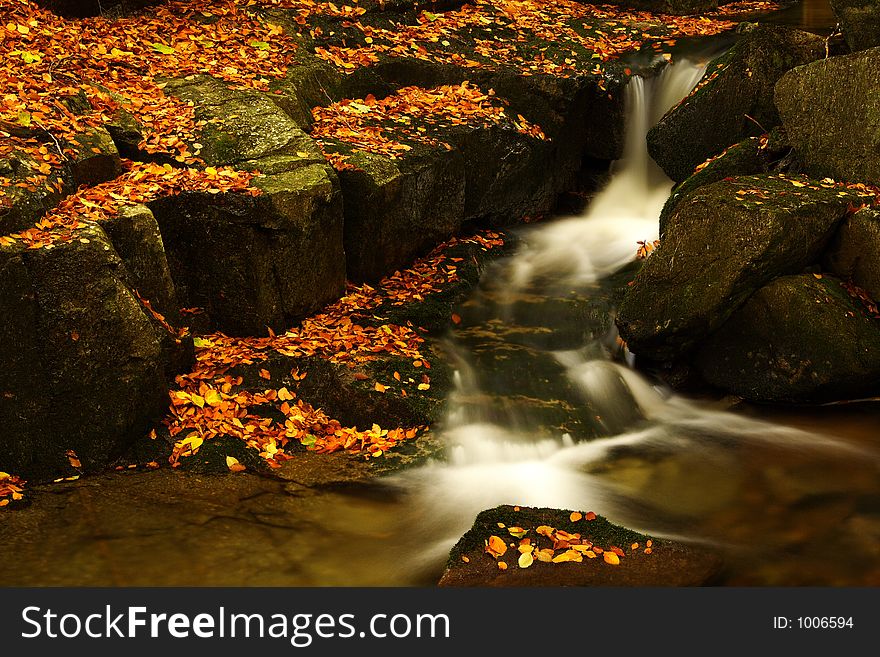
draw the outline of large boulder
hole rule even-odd
[[[345,254],[349,279],[355,281],[376,281],[402,267],[437,244],[457,233],[464,220],[465,170],[460,154],[441,149],[417,148],[404,159],[397,160],[364,152],[355,153],[349,161],[356,169],[340,170],[345,212]]]
[[[750,295],[775,277],[798,272],[817,258],[840,222],[848,213],[848,206],[859,200],[855,194],[827,183],[825,187],[809,180],[776,176],[737,177],[700,188],[681,201],[669,219],[662,244],[647,260],[623,299],[617,321],[622,336],[636,355],[660,361],[673,360],[719,327]]]
[[[761,402],[788,402],[819,401],[873,395],[880,391],[880,317],[869,312],[864,302],[850,294],[839,279],[828,276],[806,274],[780,278],[759,290],[711,336],[703,343],[696,360],[700,372],[708,382],[746,399]]]
[[[298,318],[308,315],[339,296],[345,288],[345,258],[342,245],[342,206],[337,177],[321,163],[282,173],[256,178],[254,184],[262,193],[258,196],[235,192],[213,195],[203,192],[190,192],[158,199],[148,204],[159,225],[180,302],[184,307],[202,308],[213,327],[234,335],[264,335],[267,328],[283,332]]]
[[[837,17],[847,43],[852,51],[857,51],[880,46],[880,0],[831,0],[832,9]]]
[[[774,85],[784,73],[792,68],[818,59],[826,54],[824,40],[816,35],[783,26],[750,26],[732,50],[709,63],[704,77],[691,94],[669,112],[648,132],[648,146],[651,156],[674,181],[681,182],[691,175],[696,167],[729,146],[751,136],[758,136],[779,124],[779,115],[774,104]]]
[[[204,308],[209,325],[231,334],[264,334],[267,327],[279,331],[338,297],[345,287],[345,261],[343,242],[342,198],[337,177],[315,144],[280,107],[259,91],[229,89],[226,84],[207,76],[194,76],[168,82],[165,92],[194,104],[197,119],[206,123],[199,136],[200,155],[209,166],[226,166],[265,173],[253,182],[262,195],[233,192],[216,195],[201,191],[160,198],[148,204],[158,223],[179,297],[183,306]]]
[[[825,257],[824,265],[829,271],[861,288],[875,301],[880,300],[880,211],[872,209],[864,209],[849,217],[842,223]]]
[[[776,102],[791,143],[810,174],[816,177],[830,177],[843,180],[880,182],[880,47],[858,53],[827,59],[794,69],[781,78],[776,87]]]
[[[759,137],[751,137],[728,148],[720,154],[698,166],[694,174],[675,187],[663,207],[660,217],[660,235],[664,235],[667,220],[682,199],[698,188],[731,177],[769,173],[791,149],[782,130],[773,130],[770,135]]]
[[[102,228],[86,225],[70,240],[34,250],[17,245],[0,247],[0,307],[5,318],[0,329],[0,470],[19,473],[30,479],[46,479],[69,467],[67,450],[72,450],[84,471],[93,471],[113,460],[133,438],[144,432],[168,405],[167,386],[184,359],[187,348],[184,340],[169,332],[134,295],[128,283],[128,273]]]
[[[717,554],[707,549],[644,535],[610,523],[601,515],[559,509],[501,506],[480,512],[471,528],[452,549],[439,585],[444,587],[603,586],[697,586],[710,583],[721,572],[722,560]]]

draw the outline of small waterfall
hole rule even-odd
[[[672,395],[610,357],[614,323],[564,348],[539,347],[537,340],[561,331],[559,313],[541,305],[541,300],[598,299],[607,292],[602,281],[633,260],[637,241],[657,238],[658,216],[673,184],[648,156],[645,137],[651,125],[690,91],[703,74],[704,66],[683,60],[651,79],[633,78],[627,88],[628,123],[624,157],[613,166],[611,179],[582,215],[561,219],[526,232],[520,251],[484,276],[488,289],[477,293],[473,304],[482,314],[473,328],[461,330],[452,348],[459,366],[444,435],[448,448],[447,460],[402,473],[396,480],[409,495],[421,542],[415,567],[434,567],[481,510],[501,504],[593,509],[633,528],[696,540],[718,540],[709,529],[703,535],[691,525],[702,516],[711,529],[710,513],[737,503],[736,497],[750,485],[759,466],[742,464],[738,450],[746,448],[757,454],[788,450],[793,459],[860,459],[874,463],[875,456],[820,435],[755,420]],[[557,385],[578,399],[569,405],[590,410],[593,435],[577,437],[566,432],[538,431],[522,418],[531,402],[539,411],[543,389]],[[500,386],[495,379],[502,377],[493,366],[480,368],[481,358],[493,348],[502,353],[499,362],[526,358]],[[528,318],[533,332],[524,340],[519,306],[538,305]],[[504,388],[503,394],[489,395],[486,388]],[[494,331],[493,343],[478,342]]]

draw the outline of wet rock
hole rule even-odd
[[[616,322],[632,353],[655,360],[668,361],[685,352],[724,322],[751,294],[777,276],[799,272],[815,260],[847,213],[849,204],[857,201],[856,197],[828,184],[827,188],[809,180],[769,176],[734,178],[697,189],[682,200],[668,220],[665,237],[660,246],[647,260],[623,299]]]
[[[157,222],[151,211],[145,205],[127,205],[120,208],[118,215],[103,221],[101,225],[124,264],[129,276],[129,283],[143,298],[149,301],[155,310],[169,318],[173,323],[177,323],[179,306],[162,239]]]
[[[749,26],[739,42],[730,51],[709,63],[704,77],[693,92],[669,112],[648,132],[648,145],[651,156],[673,180],[680,182],[689,177],[697,166],[731,145],[751,136],[758,136],[781,123],[774,102],[774,85],[785,72],[794,67],[811,62],[825,55],[825,44],[821,37],[787,27],[773,26]]]
[[[591,520],[582,519],[574,522],[570,520],[571,510],[501,506],[479,513],[473,526],[451,550],[446,569],[439,582],[439,586],[486,586],[497,587],[548,586],[698,586],[710,583],[719,573],[722,563],[719,556],[706,549],[650,537],[610,523],[600,515]],[[510,527],[526,528],[532,545],[540,549],[551,548],[552,544],[545,536],[536,534],[535,529],[543,525],[577,535],[604,549],[619,547],[624,553],[617,566],[606,563],[601,553],[594,558],[584,556],[581,562],[547,563],[536,560],[526,569],[518,566],[519,551],[509,545],[519,542],[507,533]],[[485,543],[493,534],[504,540],[506,552],[496,560],[486,552]],[[555,550],[554,556],[564,554],[566,548]],[[648,540],[651,544],[649,555],[644,552]],[[503,571],[498,566],[502,561],[508,566]],[[638,548],[631,548],[637,542]]]
[[[767,137],[751,137],[728,148],[718,156],[709,160],[696,172],[680,184],[676,186],[664,206],[660,216],[660,235],[664,235],[666,223],[680,201],[697,188],[723,180],[729,177],[770,173],[791,150],[783,131],[776,129]]]
[[[880,300],[880,211],[869,209],[864,209],[844,220],[825,256],[825,265],[830,272],[845,280],[851,281],[866,292],[874,300]]]
[[[840,180],[880,182],[880,138],[877,133],[880,128],[880,82],[876,73],[880,68],[880,47],[850,55],[830,58],[793,70],[780,79],[776,87],[776,103],[793,147],[811,175],[821,178],[827,176]]]
[[[465,167],[459,154],[441,149],[417,148],[403,160],[397,160],[361,152],[354,155],[348,161],[358,169],[340,171],[339,176],[343,192],[345,215],[344,234],[348,277],[354,281],[376,281],[402,267],[458,232],[464,220]]]
[[[698,368],[708,382],[749,400],[764,402],[788,402],[821,401],[876,394],[880,377],[880,319],[868,315],[862,302],[848,294],[838,279],[828,276],[818,279],[810,274],[780,278],[759,290],[715,333],[706,340],[697,356]]]
[[[345,262],[342,244],[342,207],[337,178],[324,164],[314,164],[283,173],[256,178],[253,184],[263,192],[258,197],[236,192],[214,195],[194,192],[159,199],[148,204],[159,224],[179,300],[183,306],[203,308],[212,325],[229,334],[264,335],[267,326],[277,331],[286,330],[293,322],[339,297],[344,288]]]
[[[0,422],[4,428],[0,436],[0,468],[21,474],[32,480],[52,478],[63,467],[69,467],[66,450],[74,450],[86,471],[94,471],[116,457],[133,437],[145,431],[167,406],[167,387],[186,345],[179,343],[146,311],[127,286],[127,271],[103,231],[95,226],[81,228],[74,240],[39,249],[1,248],[0,307],[5,318],[0,333]]]
[[[831,0],[831,5],[842,29],[847,43],[852,51],[858,51],[880,46],[880,3],[876,0]]]

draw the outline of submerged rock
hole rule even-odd
[[[880,46],[880,2],[876,0],[831,0],[831,6],[839,22],[847,43],[852,51],[857,51]]]
[[[674,181],[680,182],[689,177],[696,167],[729,146],[751,136],[758,136],[779,124],[779,115],[774,104],[774,85],[785,72],[792,68],[818,59],[826,54],[824,40],[819,36],[787,27],[773,26],[750,26],[739,42],[729,51],[709,64],[705,75],[693,92],[669,112],[648,132],[648,146],[651,156]]]
[[[748,400],[763,402],[788,402],[823,401],[876,394],[880,385],[880,318],[869,315],[863,302],[849,294],[838,279],[828,276],[818,277],[807,274],[780,278],[759,290],[711,336],[703,343],[696,360],[701,374],[710,383]]]
[[[509,587],[538,586],[698,586],[710,583],[719,572],[722,564],[720,557],[708,550],[648,536],[610,523],[601,516],[558,509],[501,506],[479,513],[473,526],[452,549],[439,585],[448,587],[471,586]],[[565,543],[554,550],[554,542],[545,534],[562,531],[565,538],[557,534],[556,539]],[[524,538],[531,539],[523,553],[517,548]],[[561,560],[554,563],[540,560],[554,558]],[[543,556],[536,559],[539,549]]]
[[[128,285],[128,273],[104,232],[94,225],[77,231],[77,238],[48,248],[30,249],[15,247],[0,247],[0,307],[5,318],[0,330],[0,469],[38,480],[52,478],[68,461],[67,450],[73,450],[84,471],[94,471],[117,457],[127,443],[146,430],[168,405],[167,386],[186,356],[186,344],[169,333],[135,297]]]
[[[777,276],[799,272],[816,259],[857,196],[830,184],[824,187],[814,181],[776,176],[736,177],[697,189],[682,200],[669,219],[662,244],[647,260],[623,299],[617,321],[622,336],[635,354],[659,361],[673,360],[719,327],[756,290]]]
[[[776,103],[792,145],[811,175],[821,178],[827,176],[840,180],[880,182],[880,78],[877,73],[880,68],[880,47],[858,53],[827,59],[794,69],[780,79],[776,87]]]
[[[825,265],[827,269],[842,279],[850,281],[862,289],[875,301],[880,300],[880,210],[864,209],[846,219],[841,225],[825,257]]]

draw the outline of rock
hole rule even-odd
[[[500,506],[481,512],[477,517],[473,526],[452,549],[439,585],[445,587],[474,586],[509,587],[536,586],[698,586],[710,583],[720,572],[722,561],[718,555],[706,549],[644,535],[610,523],[600,515],[591,520],[570,521],[571,511],[558,509]],[[535,559],[527,568],[521,568],[518,564],[520,553],[509,545],[517,540],[508,533],[508,528],[517,527],[528,530],[526,536],[537,549],[552,548],[552,541],[534,531],[542,525],[580,535],[596,546],[610,551],[610,547],[619,547],[624,554],[617,565],[608,564],[601,553],[594,553],[595,557],[583,556],[581,562],[547,563]],[[493,535],[503,539],[506,552],[496,559],[486,552],[485,542]],[[554,551],[554,557],[566,552],[565,547]],[[651,541],[650,553],[644,553],[647,541]],[[506,564],[506,570],[498,569],[501,562]]]
[[[183,306],[204,308],[209,325],[231,334],[264,334],[267,326],[282,332],[295,321],[338,297],[344,289],[345,263],[343,244],[342,200],[338,179],[313,141],[267,95],[254,91],[229,89],[226,84],[207,76],[194,76],[169,82],[164,91],[196,105],[196,119],[207,122],[199,137],[202,147],[200,155],[208,165],[263,171],[254,184],[264,192],[255,198],[241,192],[215,195],[194,192],[159,199],[149,204],[159,225],[172,274]]]
[[[77,134],[72,145],[75,154],[68,161],[74,187],[91,186],[113,179],[122,174],[122,169],[119,152],[109,132],[105,128],[88,127],[84,132]]]
[[[745,399],[760,402],[813,402],[875,395],[880,387],[880,319],[867,313],[863,303],[849,294],[838,279],[826,275],[820,279],[806,274],[780,278],[759,290],[711,336],[703,344],[697,356],[698,367],[706,381]]]
[[[21,152],[14,152],[4,158],[0,158],[0,184],[2,188],[0,199],[0,234],[8,234],[25,230],[33,226],[36,221],[74,190],[68,170],[63,169],[54,169],[43,184],[37,185],[27,183],[26,178],[34,176],[40,163],[28,154]]]
[[[203,145],[198,155],[210,166],[231,166],[244,170],[263,170],[268,165],[272,170],[264,173],[278,173],[325,162],[323,155],[313,140],[279,107],[265,94],[252,90],[230,89],[226,83],[205,75],[200,75],[168,81],[164,92],[195,105],[196,120],[206,122],[197,139]]]
[[[880,47],[846,56],[834,57],[792,70],[781,79],[776,87],[776,102],[791,143],[810,175],[821,178],[827,176],[841,180],[880,182],[880,80],[877,75],[880,65]]]
[[[880,300],[880,210],[864,209],[844,220],[825,256],[825,265],[830,272],[845,280],[851,281],[866,292],[875,301]]]
[[[769,173],[791,149],[782,130],[774,130],[769,136],[751,137],[728,148],[719,155],[698,166],[699,170],[674,188],[660,215],[660,236],[665,233],[666,222],[681,200],[697,188],[723,180],[729,177]]]
[[[345,253],[348,277],[355,282],[376,281],[402,267],[458,232],[464,220],[465,170],[460,154],[443,149],[415,148],[406,158],[397,160],[361,152],[351,157],[350,161],[358,170],[343,170],[339,174],[343,192],[345,215]]]
[[[880,46],[880,2],[876,0],[831,0],[831,5],[842,29],[847,43],[852,51],[858,51]]]
[[[683,199],[669,219],[662,244],[647,260],[623,299],[616,322],[632,353],[654,360],[668,361],[685,352],[722,324],[751,294],[777,276],[798,272],[816,259],[857,196],[830,184],[824,187],[807,179],[790,179],[780,176],[750,176],[730,179],[699,188]]]
[[[693,92],[669,112],[648,132],[648,146],[651,156],[674,181],[682,182],[692,174],[697,166],[731,145],[751,136],[758,136],[779,124],[779,115],[773,102],[774,85],[787,70],[825,56],[825,44],[821,37],[791,28],[778,26],[751,26],[732,49],[709,64],[705,75]]]
[[[180,302],[183,306],[204,308],[211,325],[233,335],[264,335],[267,327],[283,333],[296,319],[313,312],[342,294],[345,280],[345,258],[342,245],[342,209],[338,181],[325,164],[315,164],[284,173],[257,178],[254,183],[263,193],[256,197],[236,192],[216,195],[196,192],[161,198],[148,204],[159,225]]]
[[[76,239],[55,244],[52,248],[28,249],[17,247],[0,247],[0,307],[6,319],[0,328],[0,407],[0,469],[38,480],[51,479],[63,467],[69,467],[66,450],[74,450],[85,471],[95,471],[119,455],[126,443],[146,430],[168,405],[167,388],[186,346],[177,343],[137,300],[126,283],[128,273],[103,231],[95,226],[87,226],[76,232]]]
[[[127,205],[120,208],[118,215],[103,221],[101,225],[122,260],[129,275],[129,283],[143,298],[149,301],[154,309],[167,317],[176,324],[179,317],[176,293],[165,253],[163,241],[155,218],[149,208],[143,205]]]

